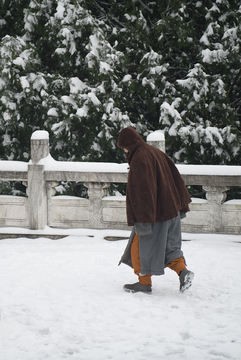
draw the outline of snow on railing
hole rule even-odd
[[[128,174],[128,164],[72,162],[60,162],[53,159],[49,153],[49,134],[45,131],[37,131],[32,134],[31,141],[31,161],[28,163],[16,161],[0,161],[0,180],[21,181],[27,188],[28,197],[6,196],[0,195],[0,226],[27,226],[31,229],[36,230],[43,229],[47,226],[58,228],[69,228],[73,227],[100,229],[106,228],[119,229],[129,229],[126,222],[125,196],[106,196],[108,186],[112,183],[126,183]],[[225,203],[226,193],[230,186],[241,186],[241,166],[195,165],[187,165],[179,164],[177,166],[184,180],[187,185],[201,185],[206,193],[206,199],[192,199],[191,210],[182,222],[182,230],[188,232],[229,233],[236,234],[241,233],[241,200],[232,200]],[[62,181],[82,182],[88,188],[88,199],[66,196],[55,196],[55,188]],[[148,143],[165,151],[165,141],[164,134],[159,130],[149,135],[147,139]]]

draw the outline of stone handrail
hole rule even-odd
[[[27,197],[7,196],[0,195],[0,226],[26,226],[34,230],[42,229],[46,226],[61,228],[66,227],[129,229],[126,223],[125,197],[114,197],[106,196],[108,187],[112,183],[126,183],[128,175],[128,164],[102,163],[60,162],[54,160],[49,153],[49,140],[47,131],[36,131],[31,138],[31,161],[27,163],[16,161],[0,161],[0,180],[21,181],[27,186]],[[186,185],[201,185],[206,192],[206,199],[194,199],[190,206],[190,211],[182,222],[182,230],[188,232],[199,232],[241,234],[241,200],[232,200],[225,203],[226,193],[230,186],[241,186],[241,166],[195,165],[181,165],[177,165]],[[84,183],[88,190],[88,199],[65,196],[55,196],[55,187],[62,181],[79,182]],[[148,143],[165,151],[165,140],[162,132],[158,131],[151,134],[147,139]]]

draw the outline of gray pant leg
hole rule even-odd
[[[181,225],[180,216],[177,217],[170,220],[169,221],[169,225],[166,244],[165,257],[165,266],[173,260],[178,258],[183,257],[183,253],[181,249],[182,242],[181,229]]]
[[[141,273],[144,274],[160,275],[164,274],[164,267],[171,261],[175,259],[183,256],[181,249],[181,229],[180,216],[176,217],[176,218],[169,220],[152,224],[152,230],[151,234],[145,235],[140,235],[139,238],[140,240],[139,245],[141,268]]]
[[[167,231],[168,229],[166,220],[165,222],[153,223],[152,226],[152,233],[145,235],[139,235],[139,249],[140,255],[141,273],[144,274],[160,275],[164,274],[165,249],[166,245]]]

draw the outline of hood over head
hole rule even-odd
[[[119,133],[118,140],[117,144],[119,148],[127,149],[130,154],[132,154],[136,149],[145,144],[145,142],[134,128],[130,127],[126,127]]]

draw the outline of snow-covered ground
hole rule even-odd
[[[241,236],[188,234],[183,234],[183,243],[183,248],[189,268],[195,272],[194,285],[185,293],[180,295],[178,276],[168,268],[164,277],[153,277],[153,291],[151,295],[126,293],[123,289],[123,284],[137,281],[136,277],[127,265],[117,265],[128,240],[108,241],[103,238],[112,231],[92,231],[92,237],[88,237],[84,231],[80,230],[74,234],[59,240],[53,240],[46,238],[30,239],[24,238],[0,240],[0,304],[1,310],[0,333],[0,360],[7,360],[105,360],[109,359],[122,360],[224,360],[241,360]],[[118,231],[119,236],[126,236],[126,232]]]

